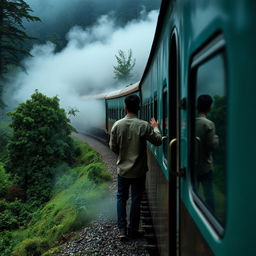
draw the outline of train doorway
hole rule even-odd
[[[168,159],[169,171],[169,216],[170,248],[169,246],[170,255],[178,255],[179,253],[179,212],[179,155],[179,88],[179,72],[178,57],[177,36],[176,29],[172,34],[170,43],[169,66],[169,82],[168,86],[169,98],[169,116],[168,120],[169,132],[169,155]]]

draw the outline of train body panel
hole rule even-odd
[[[172,1],[163,0],[161,8],[155,37],[147,65],[141,80],[137,88],[121,94],[115,93],[106,99],[108,127],[109,132],[115,120],[121,118],[124,98],[131,93],[136,93],[141,96],[142,102],[140,117],[148,121],[154,116],[158,121],[161,132],[165,138],[161,147],[154,147],[148,143],[148,159],[149,171],[147,175],[147,186],[151,208],[161,255],[201,256],[256,255],[255,235],[255,226],[256,206],[254,202],[256,173],[254,165],[256,120],[254,112],[256,108],[255,104],[256,86],[254,71],[256,64],[256,37],[255,33],[256,21],[255,15],[256,2],[248,0],[216,0],[208,1],[202,0],[190,1],[186,0]],[[211,167],[204,175],[199,173],[199,166],[203,153],[202,148],[208,150],[197,134],[197,100],[200,95],[210,95],[213,100],[213,107],[206,117],[214,123],[219,142],[212,152]],[[114,113],[113,109],[119,109]]]

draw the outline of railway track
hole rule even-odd
[[[116,192],[116,165],[115,165],[117,158],[115,154],[109,149],[106,142],[94,135],[78,133],[73,135],[87,143],[100,154],[104,163],[113,176],[113,181],[109,188],[111,192],[111,197],[106,199],[106,201],[101,208],[98,214],[89,226],[84,228],[78,235],[77,239],[76,239],[71,242],[68,240],[58,256],[68,256],[74,255],[78,256],[95,255],[107,255],[116,256],[120,255],[125,256],[148,256],[152,255],[157,256],[158,254],[151,218],[146,195],[144,195],[142,203],[141,229],[145,232],[145,236],[141,239],[133,240],[129,240],[125,242],[121,242],[118,238],[118,231],[116,223],[116,202],[115,198]],[[128,206],[129,208],[129,201]]]

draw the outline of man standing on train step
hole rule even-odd
[[[119,234],[120,240],[126,240],[127,236],[131,238],[137,238],[141,236],[139,232],[140,212],[140,207],[142,195],[144,191],[146,173],[148,169],[147,164],[147,152],[146,145],[147,141],[157,146],[161,145],[162,141],[162,137],[158,128],[158,124],[154,118],[149,123],[138,118],[138,112],[140,108],[140,98],[136,95],[130,95],[125,98],[125,109],[127,114],[123,119],[116,121],[111,130],[110,142],[109,144],[112,151],[118,154],[117,167],[118,176],[117,179],[118,184],[117,199],[117,211]],[[126,206],[129,195],[129,189],[131,186],[131,198],[130,221],[127,231]]]

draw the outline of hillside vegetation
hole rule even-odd
[[[32,213],[30,221],[22,227],[16,230],[6,230],[1,233],[0,252],[1,256],[7,256],[50,255],[59,248],[51,249],[48,253],[47,251],[56,244],[56,242],[69,232],[81,229],[95,216],[100,203],[107,195],[107,182],[111,181],[111,176],[106,170],[99,156],[87,145],[76,140],[75,144],[79,148],[80,152],[79,157],[77,157],[75,167],[70,170],[66,165],[58,167],[56,179],[52,198],[43,207]],[[3,213],[11,212],[13,206],[9,206]],[[10,218],[20,218],[21,216],[14,215],[15,210]]]
[[[87,145],[72,137],[70,132],[75,131],[65,110],[60,107],[58,97],[50,98],[36,91],[29,100],[21,104],[9,114],[10,119],[0,124],[0,144],[1,148],[0,159],[0,256],[34,256],[41,255],[54,246],[65,234],[82,228],[93,218],[101,202],[107,194],[107,184],[111,179],[111,175],[107,172],[99,155]]]

